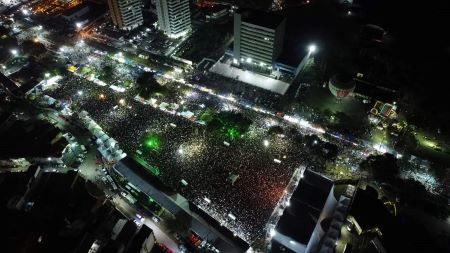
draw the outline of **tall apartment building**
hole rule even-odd
[[[189,4],[189,0],[156,0],[156,6],[158,18],[158,25],[161,30],[170,37],[175,38],[182,36],[189,32],[191,28],[191,22]]]
[[[143,24],[143,19],[141,1],[139,0],[108,0],[109,10],[110,8],[110,13],[113,23],[120,29],[127,30],[131,30]]]
[[[264,66],[271,68],[276,60],[282,52],[286,22],[285,18],[275,14],[256,11],[250,12],[236,12],[234,16],[234,53],[235,63],[241,62],[241,64],[256,64],[260,66]]]

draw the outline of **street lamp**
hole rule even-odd
[[[272,228],[272,230],[271,228],[269,234],[270,236],[271,237],[272,237],[276,235],[276,230]]]
[[[12,48],[11,53],[13,56],[17,56],[18,54],[18,50],[17,49],[13,49]]]
[[[315,52],[317,49],[316,45],[312,44],[308,47],[308,49],[310,54]]]
[[[80,22],[76,22],[75,26],[77,26],[75,27],[79,29],[83,26],[82,25]]]

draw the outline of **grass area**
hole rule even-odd
[[[300,102],[308,108],[312,108],[315,113],[311,113],[308,109],[305,114],[305,117],[310,117],[309,119],[318,123],[323,124],[343,134],[349,134],[353,136],[361,134],[366,131],[368,126],[367,111],[366,105],[352,97],[348,97],[341,99],[335,98],[328,89],[329,88],[310,87],[303,94]],[[318,119],[317,115],[321,116]]]
[[[422,158],[438,162],[443,164],[450,165],[450,150],[448,146],[442,141],[440,141],[436,138],[430,135],[420,131],[416,131],[412,133],[409,133],[406,139],[406,148],[411,154],[422,157]]]
[[[347,97],[339,100],[335,98],[327,88],[310,87],[304,95],[304,100],[303,102],[307,105],[320,111],[324,111],[328,110],[332,113],[342,112],[352,117],[365,117],[366,113],[366,109],[364,104],[356,99],[352,97]]]

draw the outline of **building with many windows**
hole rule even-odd
[[[175,38],[180,37],[188,33],[191,29],[191,22],[189,4],[189,0],[156,0],[156,7],[158,18],[158,25],[161,30],[171,38]]]
[[[286,20],[284,17],[271,13],[253,11],[251,12],[237,12],[234,16],[234,46],[233,50],[234,58],[234,64],[242,64],[255,65],[264,68],[272,69],[273,65],[283,50],[283,45]]]
[[[127,30],[131,30],[143,24],[143,19],[141,1],[139,0],[108,0],[108,5],[110,10],[110,14],[113,22],[115,26],[116,26],[120,29]]]

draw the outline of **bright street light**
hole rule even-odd
[[[79,91],[76,93],[80,96],[83,95],[83,91],[79,90],[81,91]]]
[[[22,9],[22,13],[25,15],[29,15],[29,11],[26,9]]]
[[[50,77],[50,73],[45,73],[45,77],[48,78]]]
[[[263,143],[265,147],[268,147],[269,145],[269,141],[268,140],[264,140]]]
[[[269,233],[270,235],[270,237],[272,237],[276,235],[276,230],[272,228]]]
[[[308,47],[310,53],[314,53],[317,49],[316,45],[313,44]]]
[[[76,28],[81,28],[82,26],[83,25],[79,22],[76,22],[75,26],[76,24]]]
[[[252,61],[252,60],[249,56],[246,60],[247,63],[251,63]]]
[[[17,57],[18,53],[17,49],[12,49],[11,52],[15,57],[16,55]]]

